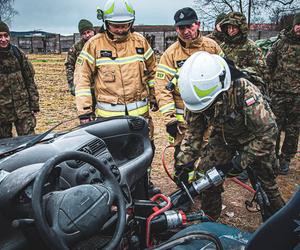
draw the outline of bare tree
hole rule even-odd
[[[14,0],[0,0],[0,20],[9,22],[17,13],[17,12],[13,7]]]
[[[221,13],[226,13],[234,11],[242,12],[248,19],[248,23],[259,22],[273,22],[278,23],[280,17],[284,15],[288,12],[293,13],[298,10],[300,10],[300,0],[194,0],[194,6],[198,13],[203,24],[205,28],[212,28],[215,21],[217,15]]]

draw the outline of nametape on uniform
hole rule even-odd
[[[249,98],[245,101],[247,106],[249,106],[253,105],[256,101],[256,100],[253,96]]]
[[[105,50],[101,50],[100,52],[100,56],[103,57],[110,57],[111,59],[112,55],[112,51]]]
[[[165,77],[165,73],[161,72],[156,72],[156,78],[160,79],[164,79]]]
[[[76,64],[82,65],[83,63],[83,59],[80,57],[78,57],[76,61]]]
[[[139,54],[144,54],[144,48],[136,48],[136,53]]]
[[[179,60],[177,61],[176,62],[177,68],[181,68],[186,60]]]

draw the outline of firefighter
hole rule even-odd
[[[79,118],[81,123],[86,123],[92,120],[93,114],[91,84],[94,75],[96,104],[95,111],[95,117],[110,117],[123,115],[142,116],[148,121],[149,129],[149,135],[154,150],[153,134],[154,128],[150,113],[150,109],[154,111],[158,110],[155,96],[154,81],[156,62],[154,52],[144,37],[140,34],[133,31],[133,25],[135,18],[135,12],[129,0],[108,0],[105,5],[103,10],[98,10],[98,17],[103,19],[104,24],[100,32],[86,43],[76,62],[76,67],[74,77],[76,102]],[[151,185],[151,194],[160,191]]]
[[[180,147],[181,141],[184,135],[185,128],[183,116],[184,105],[177,86],[176,85],[178,73],[185,61],[194,53],[198,51],[206,51],[213,54],[223,54],[221,49],[217,43],[211,39],[203,36],[200,31],[200,23],[197,14],[192,8],[187,7],[178,10],[174,16],[175,26],[178,38],[178,40],[167,49],[163,54],[157,67],[156,78],[155,76],[156,89],[158,92],[158,98],[160,111],[163,115],[167,133],[169,134],[169,140],[175,147],[174,157],[175,159]],[[171,88],[167,87],[168,84]]]

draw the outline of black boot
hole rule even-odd
[[[289,171],[289,161],[282,161],[279,167],[279,174],[282,175],[287,175]]]
[[[249,179],[248,174],[246,170],[245,170],[239,174],[236,178],[241,181],[241,182],[246,183],[248,179]]]

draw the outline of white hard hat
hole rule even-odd
[[[132,5],[129,0],[108,0],[105,5],[104,7],[103,14],[103,20],[106,21],[113,23],[130,23],[134,21],[135,17],[135,12]]]
[[[181,69],[179,74],[178,85],[181,96],[186,106],[190,111],[195,112],[199,112],[203,111],[209,107],[214,101],[220,93],[229,89],[231,84],[231,77],[229,68],[225,60],[221,56],[213,54],[209,54],[208,52],[201,51],[195,53],[190,57],[186,61],[183,65]]]

